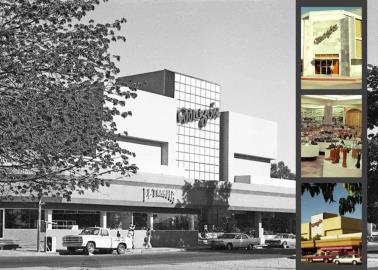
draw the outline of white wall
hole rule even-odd
[[[276,159],[278,146],[277,143],[277,123],[259,118],[258,118],[231,112],[229,112],[229,119],[228,164],[229,164],[228,171],[229,175],[228,180],[233,182],[235,175],[251,175],[251,182],[255,178],[270,178],[270,164],[268,163],[239,159],[234,158],[235,153],[266,158]]]
[[[137,98],[126,100],[126,107],[120,107],[121,110],[130,110],[132,115],[125,118],[116,115],[115,120],[119,132],[127,131],[129,136],[149,140],[168,143],[168,166],[176,166],[175,157],[177,124],[176,123],[176,115],[177,101],[172,98],[140,90],[137,93]],[[149,167],[155,167],[160,164],[160,149],[157,147],[123,142],[119,144],[124,145],[128,150],[135,151],[136,157],[129,160],[142,169],[149,169]]]

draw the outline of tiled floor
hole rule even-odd
[[[322,177],[323,169],[323,167],[324,155],[320,155],[316,160],[306,161],[302,161],[301,164],[301,176],[304,177]]]

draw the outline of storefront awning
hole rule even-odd
[[[353,250],[353,247],[351,246],[339,246],[337,247],[324,247],[320,249],[324,251],[340,250]]]

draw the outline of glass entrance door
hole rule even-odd
[[[339,74],[339,60],[337,59],[316,59],[315,62],[315,74],[327,75],[338,74]]]

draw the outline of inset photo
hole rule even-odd
[[[327,265],[331,264],[342,265],[356,265],[361,264],[362,248],[362,183],[302,183],[301,188],[301,260],[302,264],[316,264],[326,269]]]
[[[361,95],[303,95],[301,98],[301,177],[362,177],[362,162],[361,158],[362,142],[361,138],[362,132],[362,102]]]
[[[362,89],[362,58],[363,54],[362,33],[362,7],[301,7],[301,89]]]

